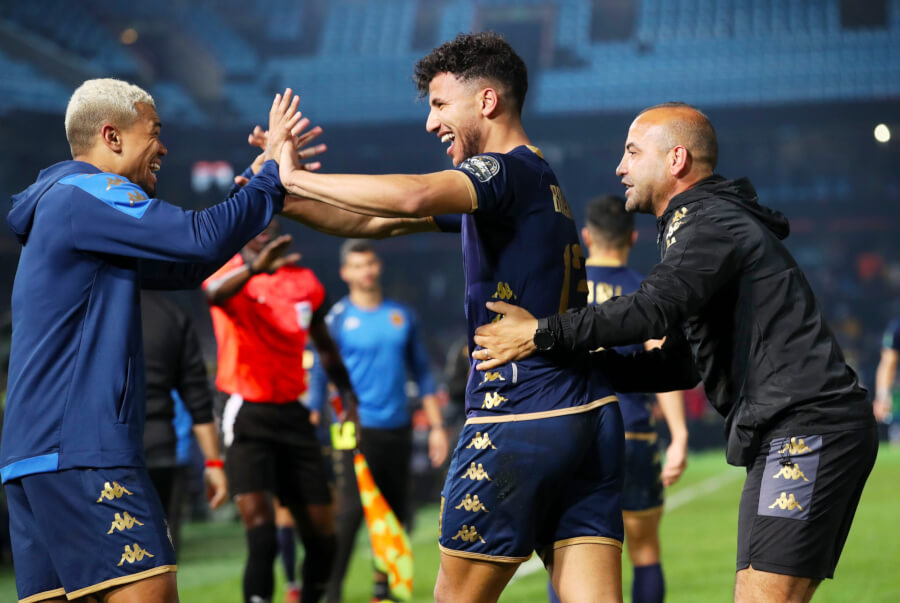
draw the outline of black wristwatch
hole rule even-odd
[[[550,329],[545,319],[543,319],[538,322],[538,327],[533,337],[533,342],[538,351],[550,351],[556,346],[556,339],[553,333]]]

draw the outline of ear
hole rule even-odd
[[[593,242],[589,230],[586,226],[581,229],[581,234],[586,248],[590,248]]]
[[[105,123],[101,129],[101,138],[106,147],[116,153],[120,153],[122,150],[122,142],[121,137],[116,127],[109,123]]]
[[[492,88],[483,88],[480,94],[481,108],[481,112],[484,117],[491,118],[496,114],[499,108],[499,98],[496,90]]]
[[[691,159],[687,149],[681,145],[677,145],[670,150],[669,170],[671,175],[678,177],[685,175],[690,171],[691,165]]]
[[[633,247],[636,243],[638,239],[639,234],[637,230],[633,230],[631,236],[631,246]]]
[[[345,282],[349,282],[347,277],[345,274],[345,270],[346,266],[341,266],[340,271],[339,271],[341,279]]]

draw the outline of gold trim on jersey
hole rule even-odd
[[[177,565],[164,565],[137,573],[108,580],[78,590],[71,593],[66,593],[67,598],[71,600],[99,591],[148,578],[162,574],[177,571]]]
[[[586,536],[582,537],[577,537],[561,540],[554,542],[553,547],[554,550],[570,546],[584,544],[600,544],[613,546],[621,550],[623,547],[623,543],[616,539],[606,537],[594,536]]]
[[[65,596],[65,588],[59,588],[53,590],[41,592],[27,597],[23,599],[18,599],[19,603],[32,603],[60,596]]]
[[[521,563],[530,559],[532,555],[521,557],[517,557],[499,556],[487,554],[463,551],[455,550],[439,545],[439,548],[441,552],[450,556],[483,560],[506,563]]]
[[[616,259],[603,257],[588,257],[585,261],[585,266],[602,267],[623,267],[626,265],[621,261]]]
[[[654,432],[625,432],[625,436],[624,436],[626,440],[637,440],[646,441],[650,443],[655,443],[658,438],[658,434]]]
[[[648,516],[652,515],[661,514],[664,509],[664,505],[659,506],[641,510],[623,510],[622,512],[623,516],[636,517]]]
[[[475,212],[478,208],[478,199],[476,190],[473,183],[466,174],[461,171],[457,170],[448,170],[452,173],[459,174],[463,178],[469,194],[471,202],[471,209],[469,213]]]
[[[525,145],[526,147],[541,158],[544,159],[544,157],[542,151],[536,146],[532,145],[528,144],[530,145]]]
[[[618,402],[616,395],[610,395],[592,402],[584,405],[554,410],[528,413],[514,414],[504,415],[492,417],[487,416],[477,417],[473,417],[466,420],[465,425],[476,424],[486,424],[519,421],[526,421],[550,418],[586,412],[596,409],[610,403]]]

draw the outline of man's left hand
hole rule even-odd
[[[204,480],[206,487],[206,497],[209,502],[210,508],[215,509],[222,505],[226,501],[228,489],[226,476],[223,467],[206,467],[204,471]]]
[[[432,427],[429,433],[429,457],[433,467],[439,467],[443,464],[447,457],[448,451],[448,440],[446,431],[444,427]]]
[[[532,354],[536,349],[533,341],[538,322],[526,309],[506,303],[499,302],[487,302],[486,306],[492,312],[502,315],[502,320],[476,328],[474,342],[479,348],[472,352],[472,357],[479,362],[475,368],[482,371],[492,369],[512,361],[519,360]]]
[[[688,448],[686,440],[673,439],[666,451],[665,465],[663,466],[661,474],[661,480],[664,486],[668,487],[676,483],[683,473],[687,465],[687,458]]]

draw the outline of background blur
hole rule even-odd
[[[492,30],[502,33],[529,65],[530,85],[524,120],[527,131],[554,167],[580,224],[585,202],[596,194],[623,192],[615,173],[630,120],[644,106],[671,100],[690,102],[708,113],[719,135],[721,175],[751,178],[763,203],[786,213],[793,228],[787,244],[805,270],[850,361],[871,389],[883,329],[900,304],[900,0],[253,0],[159,0],[139,4],[109,0],[0,2],[0,199],[26,188],[42,168],[70,157],[62,122],[68,96],[85,78],[115,76],[139,84],[155,96],[169,152],[159,179],[158,197],[190,209],[218,202],[254,155],[245,138],[256,123],[264,124],[273,94],[289,85],[301,94],[303,113],[325,129],[325,172],[426,172],[450,167],[442,145],[423,129],[428,105],[417,99],[411,76],[414,62],[435,46],[463,31]],[[387,295],[409,302],[420,315],[437,375],[450,344],[465,331],[460,243],[454,235],[421,235],[380,243]],[[338,240],[284,222],[306,264],[316,271],[335,301],[347,292],[337,273]],[[9,298],[20,246],[6,228],[0,228],[0,314],[8,332]],[[646,272],[656,261],[654,221],[639,217],[640,237],[631,264]],[[197,316],[208,362],[216,355],[206,304],[197,292],[187,292],[177,298]],[[698,393],[689,399],[691,418],[717,424]]]

